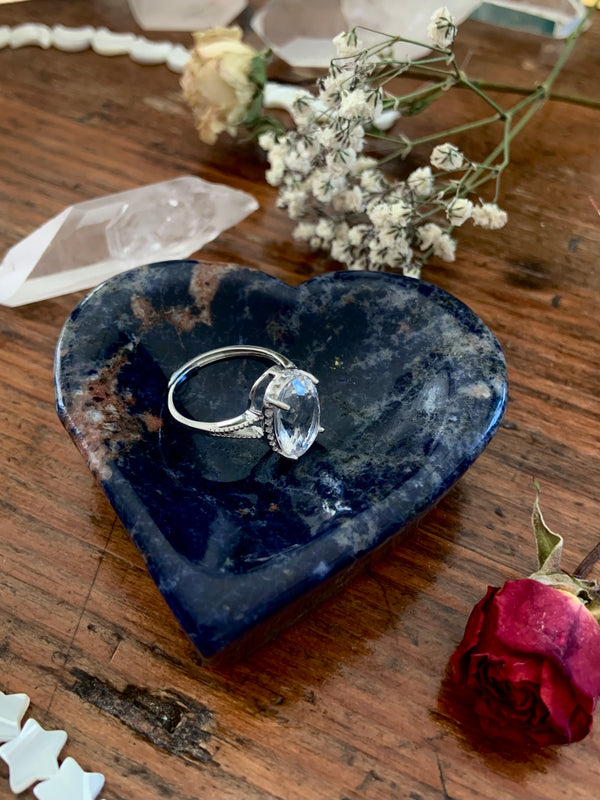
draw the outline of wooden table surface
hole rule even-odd
[[[536,569],[530,519],[537,478],[547,524],[566,535],[564,565],[573,568],[600,539],[598,492],[600,481],[600,218],[591,201],[600,202],[600,109],[550,100],[516,141],[499,202],[509,213],[509,224],[498,233],[463,225],[455,263],[431,262],[422,275],[467,303],[497,335],[507,359],[511,395],[504,422],[489,447],[410,537],[321,607],[240,663],[207,668],[174,620],[131,540],[56,417],[53,389],[53,354],[60,327],[84,292],[16,308],[0,307],[0,690],[30,694],[30,714],[47,728],[63,728],[69,736],[61,757],[72,755],[84,769],[105,774],[105,800],[159,798],[597,798],[600,794],[600,723],[582,743],[519,757],[486,739],[451,705],[443,688],[447,661],[462,636],[468,613],[487,588]],[[127,59],[27,48],[0,51],[0,244],[4,252],[67,205],[188,173],[243,189],[256,195],[261,209],[202,250],[203,259],[247,264],[294,284],[338,266],[291,239],[292,223],[275,205],[276,191],[264,181],[265,165],[255,145],[224,138],[213,148],[200,143],[174,74],[163,66],[143,67]],[[549,73],[561,43],[469,22],[461,27],[458,50],[472,75],[531,85]],[[0,25],[32,21],[137,30],[124,0],[35,0],[0,7]],[[600,98],[600,12],[558,79],[557,91]],[[471,100],[459,92],[428,116],[405,121],[411,132],[440,128],[446,113],[469,114]],[[0,761],[0,798],[10,798],[6,765]],[[460,142],[473,154],[488,143],[479,135]],[[293,78],[292,71],[275,62],[272,76]],[[173,41],[189,43],[189,34],[168,34]]]

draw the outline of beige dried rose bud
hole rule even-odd
[[[194,45],[182,77],[181,84],[184,98],[191,108],[201,140],[208,144],[214,144],[219,134],[225,130],[235,137],[237,127],[243,120],[257,88],[250,76],[253,61],[258,52],[242,41],[242,31],[238,26],[227,28],[218,27],[194,33]]]

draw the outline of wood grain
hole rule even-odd
[[[106,776],[105,800],[161,798],[324,798],[550,798],[597,798],[600,774],[598,729],[577,745],[544,753],[515,755],[482,738],[454,702],[444,683],[447,660],[461,637],[469,611],[488,586],[530,573],[535,566],[530,524],[534,476],[542,486],[542,506],[550,527],[567,535],[564,565],[574,567],[599,540],[600,398],[600,220],[589,199],[600,203],[599,111],[550,101],[513,145],[512,164],[501,181],[501,204],[509,213],[509,226],[495,235],[464,225],[455,264],[431,263],[423,275],[465,301],[496,332],[507,357],[511,394],[504,423],[491,445],[411,537],[310,616],[243,661],[229,667],[205,668],[171,615],[130,540],[54,413],[53,351],[62,324],[82,293],[0,312],[0,690],[31,695],[31,713],[42,725],[64,728],[70,735],[63,754]],[[163,67],[141,67],[126,59],[25,48],[0,51],[0,242],[3,252],[68,204],[188,173],[244,189],[256,195],[261,209],[202,250],[203,259],[246,263],[294,284],[337,266],[291,240],[291,222],[275,206],[276,193],[264,180],[264,162],[253,144],[224,139],[212,149],[200,143],[179,93],[178,78]],[[458,45],[472,75],[531,85],[550,70],[561,43],[466,22]],[[0,25],[35,21],[136,30],[125,3],[117,0],[36,0],[0,7]],[[600,13],[561,74],[557,90],[599,97]],[[425,115],[403,122],[412,134],[443,127],[445,120],[478,112],[467,94],[451,94]],[[488,133],[461,142],[474,154],[489,147]],[[0,762],[0,797],[10,797],[5,764]],[[295,77],[277,61],[272,67],[274,77]],[[172,40],[188,42],[187,34],[168,34]],[[408,166],[424,156],[417,150]]]

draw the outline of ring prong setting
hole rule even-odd
[[[290,359],[265,347],[243,344],[219,348],[204,353],[189,360],[173,373],[168,381],[167,404],[170,413],[179,423],[214,436],[221,436],[233,438],[265,438],[273,451],[289,459],[296,460],[307,451],[323,428],[320,424],[320,406],[317,388],[318,379],[312,374],[297,368]],[[196,371],[215,362],[232,358],[254,358],[275,362],[254,383],[250,390],[248,408],[238,416],[215,422],[198,420],[184,414],[177,408],[175,394],[178,387]]]
[[[290,405],[281,401],[282,400],[272,399],[269,401],[270,405],[274,406],[284,411],[290,411]]]

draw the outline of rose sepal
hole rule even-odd
[[[600,625],[600,583],[596,580],[589,580],[578,574],[580,567],[572,574],[566,572],[561,569],[561,563],[564,540],[562,536],[554,532],[547,526],[539,505],[540,495],[539,485],[535,482],[536,497],[532,514],[532,525],[537,549],[538,569],[528,577],[558,590],[574,595],[581,601]]]

